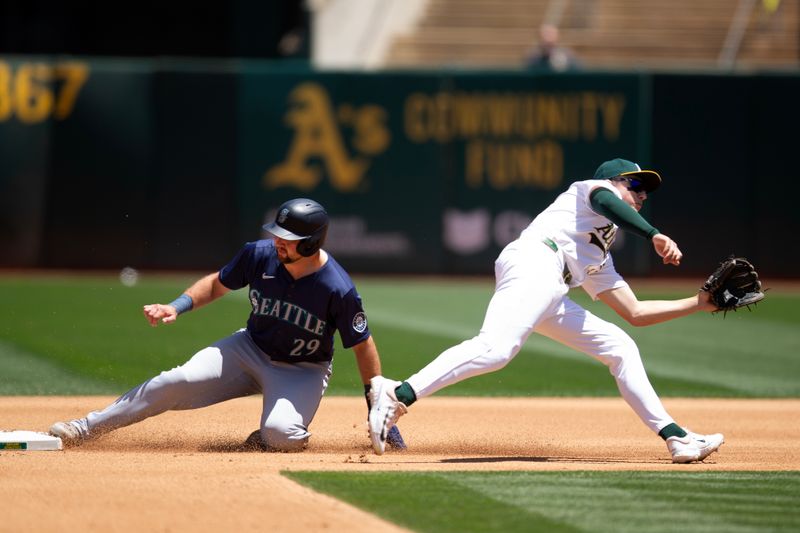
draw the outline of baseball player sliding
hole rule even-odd
[[[384,453],[388,431],[416,400],[470,377],[498,370],[514,358],[530,334],[534,331],[596,358],[609,368],[624,399],[647,426],[665,440],[674,463],[701,461],[718,449],[724,441],[723,434],[700,435],[681,427],[668,414],[648,379],[636,344],[621,328],[597,317],[567,297],[569,288],[580,286],[595,300],[601,300],[632,325],[645,326],[685,316],[695,312],[717,310],[706,291],[680,300],[660,301],[640,301],[615,269],[609,250],[619,227],[649,240],[664,264],[679,266],[683,255],[674,241],[653,227],[638,214],[645,200],[661,183],[660,175],[623,159],[616,159],[600,164],[593,179],[575,182],[548,207],[536,217],[517,239],[504,248],[495,263],[496,288],[477,336],[445,351],[424,368],[401,383],[378,376],[371,379],[372,405],[369,416],[369,430],[376,454]]]
[[[311,435],[308,430],[331,376],[334,345],[333,334],[338,329],[344,347],[353,349],[367,395],[370,378],[380,374],[381,368],[378,351],[370,333],[360,297],[348,274],[323,247],[330,219],[324,208],[315,201],[301,198],[288,201],[279,208],[275,221],[264,226],[273,239],[247,243],[225,267],[198,280],[172,303],[144,305],[143,313],[152,326],[172,323],[183,313],[210,303],[230,291],[248,286],[252,309],[246,327],[198,352],[182,366],[164,372],[132,389],[103,410],[92,412],[83,418],[53,424],[49,433],[62,438],[66,445],[73,445],[170,410],[195,409],[239,397],[263,393],[263,407],[259,430],[246,440],[265,450],[298,451],[305,447]],[[399,431],[388,436],[390,446],[405,448]]]

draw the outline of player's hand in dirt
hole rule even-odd
[[[667,236],[659,233],[652,238],[653,245],[656,252],[662,259],[664,264],[671,264],[677,266],[679,266],[683,255],[675,242]]]
[[[158,304],[149,304],[143,306],[143,312],[145,317],[153,328],[158,325],[159,321],[165,324],[173,323],[177,318],[178,313],[174,307],[170,305]]]

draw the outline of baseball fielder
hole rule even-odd
[[[684,463],[701,460],[718,449],[724,440],[723,434],[699,435],[679,427],[666,411],[648,379],[636,344],[621,328],[597,317],[567,297],[569,288],[580,286],[595,300],[599,299],[634,326],[643,326],[670,320],[696,312],[716,310],[706,291],[685,299],[665,301],[639,301],[629,286],[616,271],[609,250],[619,227],[648,239],[664,264],[679,265],[683,255],[675,242],[645,221],[638,213],[647,197],[662,183],[660,175],[623,159],[615,159],[599,165],[593,179],[575,182],[535,219],[516,240],[506,246],[495,262],[496,287],[478,335],[445,351],[425,367],[402,383],[377,376],[372,379],[372,406],[369,417],[370,433],[375,453],[383,454],[388,430],[416,399],[426,397],[447,386],[477,375],[499,370],[516,355],[530,334],[534,331],[596,358],[609,368],[624,399],[647,426],[665,440],[673,462]]]
[[[132,389],[103,410],[89,413],[86,417],[52,425],[50,433],[61,438],[66,445],[72,445],[169,410],[195,409],[239,397],[263,393],[263,407],[259,432],[247,439],[265,449],[280,451],[299,451],[305,447],[310,437],[308,427],[316,412],[331,375],[335,333],[338,329],[344,348],[353,348],[361,377],[365,385],[381,371],[379,355],[368,327],[360,296],[347,273],[323,247],[330,219],[324,208],[315,201],[301,198],[288,201],[279,208],[275,221],[263,226],[274,238],[247,243],[221,271],[202,277],[169,305],[153,304],[143,306],[144,315],[152,326],[173,323],[180,314],[210,303],[230,291],[248,286],[252,309],[246,327],[198,352],[182,366],[164,372]],[[394,433],[390,445],[405,447],[399,433]]]

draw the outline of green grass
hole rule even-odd
[[[191,278],[162,278],[150,280],[131,288],[123,286],[115,276],[100,277],[40,277],[0,279],[0,343],[0,372],[15,368],[20,354],[25,354],[32,363],[60,370],[62,376],[82,377],[96,383],[105,383],[105,392],[121,392],[163,370],[182,363],[204,345],[242,326],[243,303],[227,297],[206,309],[200,309],[189,319],[172,326],[149,328],[142,314],[142,304],[170,301],[191,282]],[[13,390],[2,390],[6,394],[40,394],[47,376],[31,376],[30,387],[21,383]],[[46,391],[54,394],[77,393],[57,380],[49,382]],[[6,354],[10,346],[19,356],[10,360]]]
[[[188,276],[155,276],[144,274],[135,287],[124,287],[115,276],[0,276],[0,394],[61,394],[120,393],[165,369],[184,363],[197,350],[245,325],[249,307],[244,290],[231,293],[216,303],[183,316],[174,325],[149,328],[141,313],[142,304],[170,301],[194,280]],[[579,289],[570,295],[591,311],[624,327],[637,342],[654,386],[662,396],[717,397],[797,397],[800,393],[800,333],[800,294],[771,291],[755,311],[720,315],[699,314],[646,328],[631,328],[604,305],[590,301]],[[493,289],[492,280],[444,280],[364,277],[356,279],[383,362],[384,374],[399,380],[413,374],[447,348],[477,334]],[[537,396],[617,396],[614,381],[600,362],[534,334],[520,353],[504,370],[474,378],[440,391],[440,395]],[[359,395],[362,391],[353,353],[338,346],[329,394]],[[642,291],[639,298],[674,298],[686,296],[693,288],[681,291],[657,293]]]
[[[409,473],[283,472],[291,479],[369,511],[389,521],[418,532],[503,532],[633,532],[638,533],[683,531],[716,532],[798,531],[800,524],[800,472],[704,472],[700,473],[614,472],[443,472]]]

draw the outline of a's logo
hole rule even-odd
[[[354,316],[352,324],[355,331],[359,333],[363,333],[367,327],[367,320],[364,312],[359,312]]]
[[[275,276],[262,273],[262,279],[265,280],[274,279],[275,277]]]
[[[286,207],[280,211],[280,212],[278,216],[277,221],[282,224],[286,221],[287,217],[288,217],[289,211]]]
[[[285,123],[294,130],[294,136],[284,161],[267,170],[262,181],[267,190],[289,185],[304,190],[311,190],[318,185],[326,171],[333,188],[341,192],[353,192],[360,184],[370,163],[370,158],[386,150],[390,143],[391,135],[386,126],[387,113],[381,106],[369,104],[357,108],[350,104],[343,104],[334,109],[327,92],[321,85],[309,82],[298,85],[291,93],[289,99],[290,107],[285,116]],[[340,127],[352,129],[352,137],[348,139],[356,154],[351,157]]]
[[[613,243],[618,229],[611,223],[602,227],[595,227],[594,230],[598,233],[590,233],[589,243],[599,247],[603,252],[604,256],[608,254],[609,249]]]

